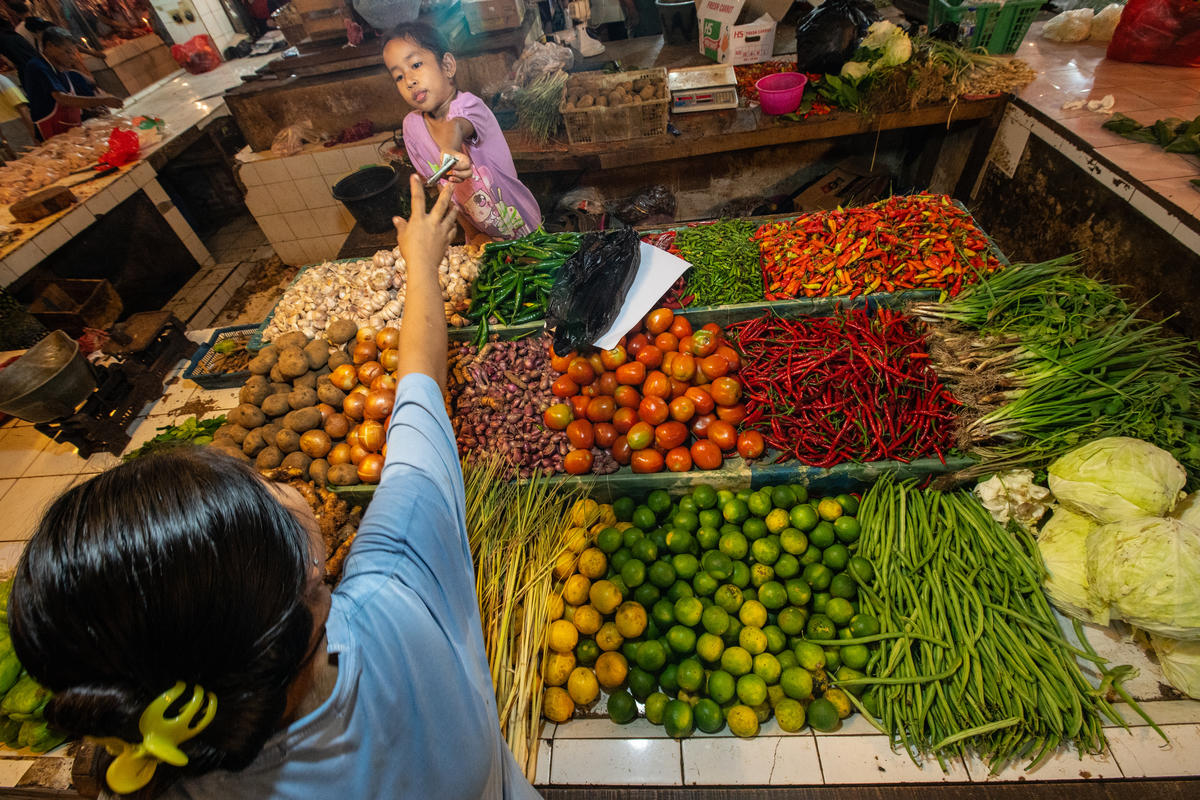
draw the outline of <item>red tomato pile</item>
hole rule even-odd
[[[545,410],[543,418],[548,428],[566,431],[572,447],[563,464],[569,474],[584,474],[592,471],[592,446],[608,450],[620,465],[629,465],[637,473],[719,469],[725,456],[737,450],[745,459],[762,456],[763,438],[755,432],[737,433],[736,427],[746,415],[741,382],[734,376],[742,365],[738,353],[728,344],[720,327],[711,323],[694,332],[688,320],[665,307],[650,312],[639,326],[613,349],[584,355],[551,353],[551,366],[560,375],[552,386],[552,393],[561,400]]]

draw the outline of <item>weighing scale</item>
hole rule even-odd
[[[668,72],[668,83],[671,99],[671,110],[676,113],[683,113],[714,110],[734,109],[738,106],[737,83],[734,67],[730,65],[719,65],[715,65],[675,69]]]

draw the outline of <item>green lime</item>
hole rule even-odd
[[[773,566],[777,578],[786,580],[794,577],[801,573],[801,566],[799,561],[795,556],[788,553],[782,553]]]
[[[668,529],[660,527],[653,530],[648,536],[649,541],[652,542],[659,552],[665,552],[667,549],[667,539]]]
[[[828,647],[825,649],[826,663],[826,668],[827,672],[834,672],[841,667],[839,647]]]
[[[628,595],[630,591],[623,578],[618,574],[609,577],[608,579],[613,585],[618,593],[623,597]]]
[[[696,633],[690,628],[678,624],[671,627],[667,632],[666,637],[671,650],[676,653],[681,654],[687,654],[693,652],[697,638]]]
[[[780,546],[774,539],[768,537],[755,540],[751,546],[751,553],[757,562],[764,565],[773,565],[780,556]]]
[[[760,628],[747,625],[740,630],[739,635],[739,645],[752,655],[757,655],[766,651],[768,642],[766,635]]]
[[[809,532],[810,545],[823,549],[833,544],[836,540],[836,533],[832,524],[827,521],[822,521]]]
[[[836,500],[832,498],[824,498],[819,502],[817,510],[820,517],[824,520],[831,522],[835,520],[843,514],[843,509],[840,503]]]
[[[741,646],[726,647],[722,654],[720,662],[723,670],[736,677],[747,674],[752,670],[753,662],[753,657],[751,653]]]
[[[849,561],[850,555],[845,545],[836,543],[823,550],[822,563],[835,573],[840,572],[845,568]]]
[[[667,653],[662,644],[657,640],[647,640],[640,643],[635,658],[638,667],[650,673],[658,673],[666,663]]]
[[[673,554],[679,554],[688,552],[695,544],[695,538],[689,531],[672,527],[666,534],[665,541],[666,549]]]
[[[699,562],[695,555],[688,553],[683,553],[672,556],[671,561],[672,566],[678,579],[685,580],[691,580],[699,570]]]
[[[806,714],[803,704],[795,699],[788,698],[781,701],[774,706],[774,713],[780,728],[787,732],[797,732],[804,727]]]
[[[746,538],[751,541],[760,539],[768,534],[768,530],[764,520],[757,517],[751,517],[744,522],[741,527],[743,533]]]
[[[728,611],[722,605],[714,604],[704,610],[702,614],[701,623],[707,632],[719,636],[728,629],[730,620]]]
[[[722,636],[723,640],[727,646],[737,645],[741,630],[744,626],[737,617],[731,616],[729,620],[729,626]]]
[[[765,584],[773,580],[775,576],[774,570],[771,566],[759,563],[755,563],[750,568],[750,581],[752,585],[756,590]]]
[[[789,512],[783,508],[776,507],[766,517],[765,521],[768,531],[773,534],[778,534],[790,526],[790,519]]]
[[[742,524],[749,516],[749,510],[746,502],[736,498],[724,504],[722,508],[722,513],[726,522],[733,524]]]
[[[847,570],[856,580],[866,584],[870,584],[874,577],[874,568],[870,561],[865,558],[859,556],[855,556],[850,559]]]
[[[634,558],[629,548],[622,547],[612,554],[609,560],[609,566],[613,571],[618,572],[624,564]]]
[[[673,603],[677,601],[680,597],[690,597],[694,596],[694,591],[688,582],[677,579],[675,583],[669,588],[665,597]]]
[[[732,557],[721,550],[710,550],[705,552],[701,560],[701,565],[707,574],[719,581],[727,580],[732,575]]]
[[[626,691],[618,691],[608,696],[607,707],[609,716],[612,721],[618,724],[626,724],[634,720],[637,715],[637,709],[636,702],[631,694]]]
[[[776,655],[782,670],[797,666],[798,664],[794,651],[791,649],[785,649]]]
[[[711,633],[705,632],[698,637],[696,644],[696,653],[706,664],[714,664],[719,663],[721,655],[724,652],[725,646],[720,636]]]
[[[717,506],[721,507],[730,500],[734,499],[735,495],[732,491],[725,489],[717,490]]]
[[[728,709],[726,717],[730,730],[734,735],[743,738],[752,738],[756,736],[759,730],[759,721],[758,716],[754,709],[744,704],[737,704]]]
[[[714,604],[730,614],[738,612],[744,601],[743,591],[733,584],[724,584],[718,588],[713,598]]]
[[[842,598],[849,600],[857,597],[857,584],[847,573],[838,573],[832,578],[829,589],[831,596]]]
[[[777,619],[777,623],[780,629],[786,634],[790,636],[799,635],[803,630],[807,620],[807,613],[802,608],[798,608],[794,606],[788,606],[780,610]]]
[[[870,652],[866,645],[846,645],[841,648],[839,654],[844,665],[855,670],[861,670],[865,668],[869,660]]]
[[[811,588],[808,583],[801,578],[793,578],[785,581],[785,586],[790,604],[801,608],[805,606],[810,602],[812,594]]]
[[[691,511],[679,511],[671,518],[671,528],[675,530],[691,533],[699,528],[699,522],[697,514]],[[674,552],[684,552],[681,550]]]
[[[757,600],[757,588],[753,586],[743,588],[743,594],[746,601],[753,601]]]
[[[848,624],[856,612],[850,602],[844,598],[834,597],[828,602],[826,609],[826,614],[836,625],[841,626]]]
[[[580,640],[576,646],[575,651],[576,661],[579,666],[591,667],[602,652],[594,640],[589,638],[585,638]]]
[[[760,602],[756,600],[748,600],[743,603],[738,611],[740,621],[745,625],[757,627],[761,627],[767,624],[768,613],[766,607]]]
[[[614,515],[617,521],[627,522],[631,520],[636,507],[634,500],[630,497],[622,497],[615,500],[612,505]]]
[[[756,706],[765,702],[767,697],[767,684],[761,677],[755,674],[745,674],[737,679],[736,691],[739,701],[750,706]]]
[[[652,621],[660,628],[665,630],[675,623],[674,610],[674,603],[669,600],[664,598],[655,603],[651,608],[650,615]]]
[[[724,536],[731,533],[741,534],[741,529],[740,525],[731,524],[726,522],[719,526],[719,532],[721,536]]]
[[[679,512],[696,513],[700,510],[691,496],[692,495],[686,495],[681,497],[677,505],[676,511]]]
[[[717,502],[717,493],[710,485],[704,484],[700,484],[695,487],[691,494],[691,498],[698,508],[703,509],[708,509],[714,507]]]
[[[849,640],[854,638],[852,633],[848,627],[840,627],[838,630],[838,640]]]
[[[692,692],[697,692],[703,684],[704,678],[704,669],[700,662],[693,658],[687,658],[678,663],[676,675],[676,680],[681,690]]]
[[[768,652],[758,654],[754,656],[752,670],[754,674],[762,678],[768,686],[778,683],[781,673],[781,667],[777,657],[773,654]]]
[[[859,613],[852,617],[849,624],[849,629],[855,638],[877,635],[880,631],[880,626],[878,620],[872,615],[863,613]]]
[[[645,565],[642,561],[635,559],[631,559],[622,566],[620,571],[620,575],[627,588],[636,588],[644,583],[646,575],[646,570]]]
[[[803,567],[813,563],[820,563],[822,556],[822,550],[814,546],[809,546],[798,558],[799,562]]]
[[[701,510],[697,512],[698,519],[701,527],[705,527],[720,528],[724,523],[724,519],[720,509],[709,507]]]
[[[661,598],[661,593],[658,587],[650,583],[644,583],[636,588],[633,594],[633,599],[646,609],[651,608],[656,601]]]
[[[626,640],[621,643],[620,651],[626,659],[627,663],[631,664],[636,663],[636,653],[640,646],[641,641]]]
[[[708,550],[715,549],[719,543],[720,533],[717,526],[710,525],[703,523],[695,535],[696,542],[699,546],[700,550]]]
[[[784,585],[776,581],[772,580],[766,582],[759,587],[758,592],[759,602],[770,611],[778,611],[787,605],[788,600],[787,591]]]
[[[828,589],[832,579],[833,573],[828,567],[819,563],[806,566],[802,573],[802,577],[815,592],[822,592]]]
[[[781,485],[774,487],[771,491],[771,497],[773,506],[777,509],[789,509],[797,503],[796,496],[793,490],[785,485]]]
[[[676,699],[669,702],[665,707],[663,719],[663,724],[668,736],[678,739],[687,738],[694,732],[694,718],[692,706],[685,701]]]
[[[771,624],[763,628],[763,630],[767,637],[768,643],[767,651],[776,655],[787,647],[787,636],[777,625]]]
[[[636,527],[643,530],[650,530],[656,527],[657,519],[653,511],[644,505],[640,505],[635,510],[631,518],[632,524]]]
[[[846,544],[850,544],[858,540],[861,532],[861,526],[855,518],[848,516],[843,516],[834,521],[834,527],[838,540]]]
[[[792,507],[789,513],[789,518],[792,526],[801,531],[806,533],[813,530],[817,525],[819,521],[818,515],[812,507],[806,504],[800,504]]]
[[[658,556],[658,548],[652,540],[648,538],[642,538],[635,542],[631,547],[631,551],[634,557],[646,564],[654,563]]]
[[[659,687],[656,675],[633,665],[629,670],[627,677],[627,682],[630,693],[638,700],[644,702]]]
[[[835,498],[841,506],[845,514],[849,515],[853,515],[857,514],[859,507],[859,500],[852,495],[842,494]]]
[[[780,545],[782,550],[786,553],[794,555],[800,555],[808,548],[808,539],[806,535],[796,527],[786,527],[780,533]]]
[[[819,644],[813,642],[803,641],[795,645],[794,650],[799,666],[811,673],[826,666],[826,659],[825,652]]]
[[[706,687],[708,696],[719,704],[723,705],[734,698],[736,690],[736,682],[734,676],[722,669],[712,671],[708,676]]]
[[[692,586],[697,596],[704,597],[708,597],[712,595],[720,585],[719,580],[706,572],[698,572],[692,580]]]
[[[810,704],[807,710],[807,720],[814,730],[824,732],[832,732],[840,726],[840,718],[836,707],[828,700],[823,697],[815,700]]]
[[[772,509],[772,501],[770,492],[761,490],[753,493],[747,502],[747,506],[750,513],[756,517],[762,518],[767,516]]]
[[[648,721],[656,725],[661,725],[663,722],[665,709],[670,700],[668,696],[661,692],[653,692],[645,701],[645,716]]]
[[[836,679],[840,682],[845,682],[859,680],[866,677],[864,672],[852,668],[844,664],[835,673]],[[844,688],[848,693],[852,693],[856,695],[863,690],[863,686],[850,686]]]
[[[733,561],[733,571],[729,581],[734,585],[743,589],[750,584],[750,570],[744,561]]]
[[[672,504],[670,497],[666,490],[658,489],[651,492],[646,499],[646,504],[656,515],[660,517],[670,509]]]
[[[616,552],[623,544],[623,536],[621,531],[614,527],[608,527],[601,531],[596,540],[596,546],[606,554],[611,554]]]
[[[684,626],[693,627],[700,623],[701,618],[703,611],[703,607],[700,601],[695,597],[682,597],[674,603],[674,615],[677,623]]]
[[[623,546],[632,550],[635,543],[647,538],[647,535],[643,529],[639,527],[626,528],[622,535],[623,539]],[[648,528],[645,530],[650,530],[653,528]]]
[[[836,635],[836,625],[828,616],[819,613],[813,615],[809,620],[806,626],[805,634],[808,639],[819,641],[827,641],[835,639]],[[803,658],[800,663],[804,665]]]
[[[787,696],[797,700],[806,700],[812,697],[813,689],[813,681],[811,673],[802,667],[794,666],[783,670],[780,676],[780,684]]]
[[[693,706],[693,711],[696,727],[703,732],[711,734],[717,733],[725,727],[725,719],[721,708],[714,700],[707,698],[702,698]]]
[[[664,560],[659,560],[651,564],[647,574],[647,578],[651,584],[662,589],[668,588],[676,581],[676,571],[672,563]]]
[[[668,663],[659,674],[659,680],[660,688],[665,692],[671,695],[676,694],[679,690],[676,678],[677,665],[673,663]]]

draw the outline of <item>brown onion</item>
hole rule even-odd
[[[375,341],[380,350],[394,349],[398,347],[399,339],[399,330],[395,327],[389,326],[381,329],[375,337]]]
[[[342,364],[333,371],[330,376],[330,382],[336,387],[344,392],[349,392],[358,382],[356,366],[349,364]]]
[[[343,413],[335,413],[324,421],[324,431],[333,439],[341,439],[345,438],[350,428],[350,421]]]
[[[380,479],[385,460],[383,455],[375,453],[368,455],[360,461],[357,467],[357,473],[360,480],[365,483],[372,484],[378,483]]]
[[[364,417],[369,420],[384,420],[391,414],[395,398],[395,391],[388,389],[371,390],[367,395],[363,411]]]
[[[323,424],[330,416],[338,412],[334,407],[326,403],[319,403],[316,407],[321,414]]]
[[[373,391],[384,389],[395,391],[397,384],[396,378],[389,373],[385,372],[372,381],[370,388]]]
[[[358,426],[354,425],[349,431],[346,436],[346,443],[352,447],[356,446],[360,446]]]
[[[373,341],[364,341],[355,345],[352,354],[352,360],[355,365],[360,365],[370,361],[374,361],[378,354],[378,349]]]
[[[397,349],[390,348],[382,351],[379,356],[379,361],[387,372],[393,372],[397,369],[399,354]]]
[[[366,397],[365,393],[353,392],[345,398],[343,405],[343,413],[351,419],[357,422],[363,420]]]
[[[360,343],[367,342],[374,342],[377,332],[375,329],[369,326],[362,326],[357,330],[356,337],[356,342]]]
[[[357,374],[359,382],[365,386],[369,387],[376,377],[385,373],[384,369],[378,361],[370,360],[358,366]]]
[[[326,459],[331,466],[335,466],[351,462],[351,446],[344,441],[333,446],[326,457]]]
[[[350,461],[357,466],[366,456],[370,455],[369,451],[359,445],[355,445],[351,447]]]
[[[332,447],[330,436],[324,431],[320,429],[312,429],[302,434],[300,438],[300,449],[307,455],[314,459],[326,456]]]
[[[381,450],[385,443],[386,429],[381,421],[370,419],[365,421],[358,426],[360,445],[370,452],[376,453]]]

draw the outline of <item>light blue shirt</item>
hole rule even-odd
[[[241,773],[220,771],[179,782],[166,796],[177,798],[309,798],[359,800],[370,798],[537,798],[502,738],[484,645],[465,523],[464,489],[455,440],[437,384],[428,376],[412,374],[400,381],[388,437],[389,451],[382,478],[353,545],[326,624],[328,651],[338,655],[339,674],[332,695],[316,710],[271,738],[255,761]]]

